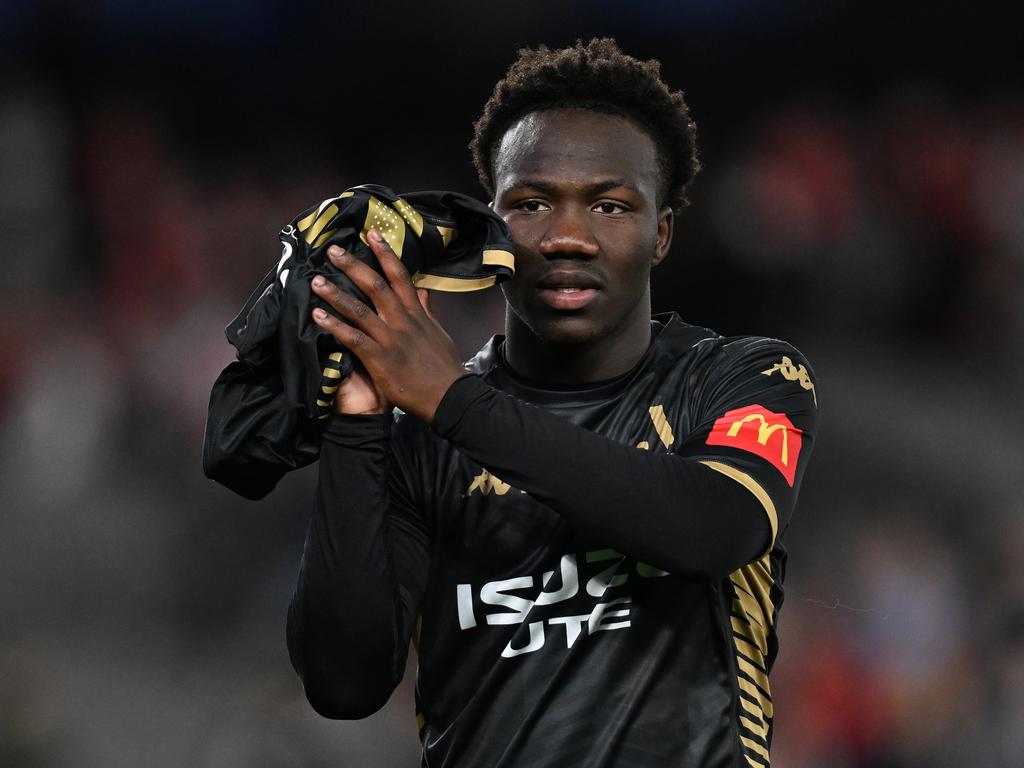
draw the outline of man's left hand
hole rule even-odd
[[[380,392],[398,407],[430,424],[441,400],[453,382],[465,374],[453,342],[430,310],[426,290],[416,288],[402,262],[376,230],[370,230],[367,239],[383,270],[383,276],[339,247],[330,246],[328,256],[372,302],[377,311],[319,275],[312,280],[312,290],[345,320],[318,309],[313,311],[313,319],[359,359]]]

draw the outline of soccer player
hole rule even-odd
[[[782,341],[752,336],[725,337],[669,314],[650,317],[650,272],[669,252],[674,219],[696,170],[695,129],[682,96],[660,81],[658,62],[637,62],[607,38],[561,50],[523,50],[485,107],[471,147],[482,181],[516,243],[516,275],[505,285],[506,327],[465,366],[401,263],[383,240],[370,238],[384,275],[336,249],[330,257],[372,301],[375,311],[324,281],[312,287],[338,314],[315,312],[315,319],[357,357],[361,366],[341,386],[324,437],[315,506],[288,625],[289,651],[313,708],[329,718],[361,718],[382,707],[402,677],[410,640],[419,650],[416,696],[424,766],[611,766],[712,768],[769,765],[773,707],[769,685],[786,558],[783,541],[812,445],[818,405],[813,375],[801,354]]]

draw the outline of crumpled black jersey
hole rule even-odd
[[[283,251],[277,264],[263,279],[226,329],[227,340],[236,348],[238,360],[227,366],[212,387],[202,459],[206,475],[248,498],[260,498],[267,494],[287,471],[307,465],[319,457],[320,421],[329,416],[339,382],[352,371],[352,358],[333,336],[310,319],[315,306],[334,313],[310,288],[311,277],[319,273],[371,306],[369,299],[325,256],[329,245],[339,244],[356,258],[380,269],[366,239],[369,229],[377,229],[401,259],[418,287],[447,291],[471,291],[486,288],[511,277],[514,271],[513,247],[506,223],[483,203],[459,193],[430,191],[398,195],[384,186],[362,184],[306,210],[279,232]]]

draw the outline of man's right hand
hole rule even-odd
[[[348,377],[340,384],[334,400],[334,412],[344,414],[381,414],[390,412],[393,406],[379,391],[374,385],[370,377],[358,362]]]

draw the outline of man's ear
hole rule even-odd
[[[661,263],[668,254],[672,242],[674,219],[672,208],[666,207],[659,211],[658,216],[656,241],[656,245],[652,261],[652,266],[656,266]]]

